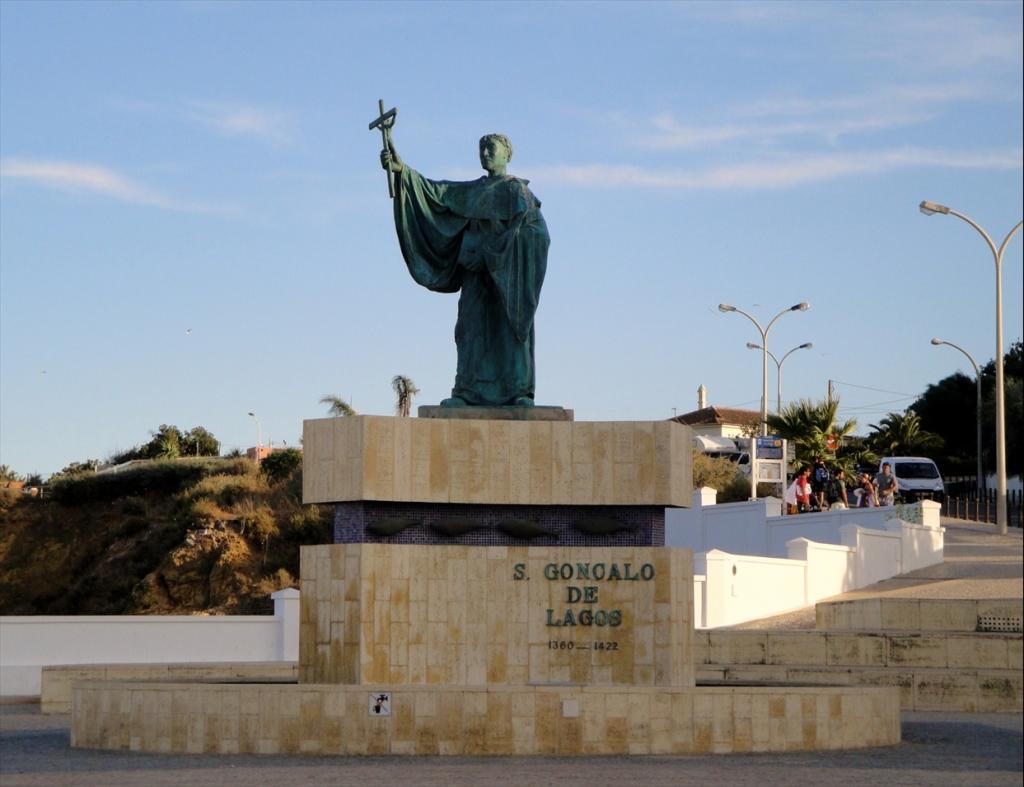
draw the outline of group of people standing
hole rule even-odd
[[[811,465],[805,465],[797,472],[785,494],[785,500],[790,514],[861,507],[892,506],[895,502],[895,496],[898,491],[898,483],[888,463],[883,464],[880,472],[873,478],[866,472],[861,472],[853,485],[848,485],[843,468],[830,468],[819,455]]]

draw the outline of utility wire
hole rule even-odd
[[[851,383],[835,380],[833,378],[832,383],[835,385],[845,385],[850,387],[873,391],[877,392],[893,394],[908,398],[915,398],[921,395],[919,394],[908,394],[904,392],[900,392],[884,389],[875,388]]]

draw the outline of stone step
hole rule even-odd
[[[887,597],[876,597],[817,603],[816,608],[816,628],[832,630],[920,631],[1021,633],[1024,602],[1020,599],[938,599]]]
[[[713,665],[725,667],[755,665],[826,667],[888,667],[911,668],[1011,670],[1020,673],[1024,668],[1023,638],[1021,634],[900,631],[863,632],[843,630],[767,631],[737,630],[705,630],[694,632],[694,657],[696,666]]]
[[[827,686],[894,686],[900,689],[901,709],[905,711],[984,712],[1021,712],[1024,708],[1024,687],[1019,669],[951,669],[920,667],[863,667],[752,665],[733,666],[706,664],[697,666],[697,685],[770,685],[784,683]]]

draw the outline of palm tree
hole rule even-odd
[[[409,417],[413,397],[420,392],[411,378],[401,375],[396,375],[392,380],[392,386],[395,392],[397,398],[396,405],[396,414],[400,417]]]
[[[903,414],[890,413],[877,424],[868,425],[875,431],[868,438],[870,445],[884,456],[908,455],[941,448],[943,442],[940,436],[922,429],[920,417],[916,413],[909,411]]]
[[[769,414],[767,421],[770,430],[787,440],[794,446],[797,463],[809,464],[817,457],[835,453],[839,446],[829,447],[830,438],[840,438],[851,433],[856,427],[856,421],[852,419],[839,424],[838,419],[839,399],[829,398],[817,403],[805,399],[789,404],[776,414]]]
[[[335,395],[325,395],[320,400],[320,404],[326,404],[329,406],[328,411],[329,415],[336,417],[344,417],[357,415],[357,413],[347,401]]]

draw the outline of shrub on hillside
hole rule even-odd
[[[69,505],[118,499],[129,496],[142,496],[155,493],[174,494],[208,476],[216,474],[240,475],[252,472],[252,464],[243,460],[225,460],[217,458],[158,460],[129,467],[119,472],[74,474],[57,478],[50,484],[50,497],[63,504]]]
[[[274,451],[261,461],[261,470],[271,484],[276,484],[289,478],[294,472],[302,467],[302,452],[294,448],[291,448],[279,451]]]
[[[268,487],[264,479],[256,475],[214,475],[206,477],[190,487],[183,493],[182,497],[189,500],[209,499],[224,507],[231,507],[254,496],[264,495],[268,491]]]

